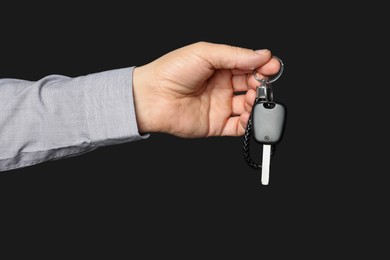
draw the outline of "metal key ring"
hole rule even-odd
[[[274,82],[278,79],[279,79],[282,74],[284,70],[284,64],[282,60],[278,57],[277,56],[273,56],[273,58],[276,58],[279,62],[281,66],[279,71],[277,75],[270,79],[266,80],[266,83],[269,84],[273,83]],[[253,71],[253,75],[256,80],[261,83],[263,83],[264,79],[260,79],[257,75],[257,71],[255,68]]]

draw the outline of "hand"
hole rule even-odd
[[[235,136],[243,135],[256,96],[255,87],[260,84],[252,76],[252,71],[257,68],[259,75],[266,76],[276,74],[280,68],[279,61],[273,59],[270,50],[262,50],[258,51],[225,45],[200,42],[173,51],[148,64],[134,69],[133,86],[136,115],[140,133],[162,132],[184,137],[195,137],[218,136],[224,135]],[[247,94],[235,95],[235,92],[245,92]]]

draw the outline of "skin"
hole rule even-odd
[[[266,77],[276,74],[280,68],[279,62],[273,58],[270,50],[262,50],[256,51],[232,46],[203,42],[199,42],[173,51],[144,66],[138,67],[134,70],[133,81],[134,98],[137,121],[140,133],[161,132],[188,138],[215,136],[240,136],[244,134],[256,94],[255,89],[258,84],[251,72],[256,69],[259,77]],[[237,91],[244,94],[236,95]]]

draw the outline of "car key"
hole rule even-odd
[[[256,88],[257,93],[255,103],[252,109],[252,112],[248,122],[244,137],[243,148],[244,157],[249,166],[255,169],[259,169],[262,168],[261,177],[261,183],[264,185],[269,185],[270,160],[276,144],[279,143],[282,137],[284,130],[286,118],[286,109],[284,105],[273,101],[273,94],[271,84],[279,78],[283,72],[284,68],[284,65],[280,58],[274,56],[274,58],[278,59],[281,65],[279,73],[274,78],[270,79],[258,78],[256,70],[253,71],[253,77],[261,84]],[[250,154],[250,141],[252,133],[256,142],[262,144],[263,148],[262,157],[262,164],[258,164],[253,161]]]
[[[270,162],[271,156],[271,146],[277,144],[281,139],[283,132],[284,128],[286,111],[285,107],[281,104],[275,102],[269,101],[264,102],[260,101],[254,105],[253,110],[253,114],[252,118],[253,122],[253,136],[255,140],[259,143],[263,145],[262,166],[262,170],[261,181],[263,185],[268,185],[269,181]]]

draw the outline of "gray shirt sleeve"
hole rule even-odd
[[[100,146],[109,145],[138,140],[147,138],[147,135],[141,136],[138,131],[133,99],[132,78],[134,67],[109,71],[73,78],[57,75],[48,76],[36,82],[13,79],[0,79],[0,171],[24,167],[50,160],[73,156],[90,151]]]

